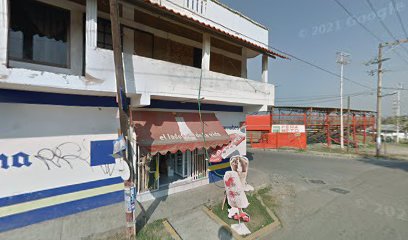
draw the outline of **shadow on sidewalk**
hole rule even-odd
[[[383,167],[394,169],[399,169],[408,172],[408,161],[393,159],[394,160],[386,159],[377,159],[366,157],[359,159],[356,160],[365,163]]]
[[[140,207],[141,211],[136,218],[136,226],[137,232],[141,231],[148,223],[151,217],[160,204],[166,200],[168,196],[168,187],[158,191],[152,192],[152,194],[155,198],[151,204],[149,205],[147,209],[144,208],[142,203],[141,203],[137,201],[138,206]]]

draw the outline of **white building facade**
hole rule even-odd
[[[116,87],[109,14],[109,0],[0,0],[0,182],[0,235],[12,239],[14,230],[28,229],[34,224],[40,224],[89,210],[119,204],[123,201],[123,181],[120,177],[125,167],[121,161],[111,157],[113,140],[117,138],[119,125],[116,100]],[[268,50],[268,29],[235,11],[215,1],[205,0],[119,0],[119,7],[124,67],[127,95],[133,113],[144,112],[196,113],[198,93],[200,89],[203,113],[214,114],[225,129],[233,132],[240,128],[246,113],[266,110],[274,104],[274,86],[268,82],[268,58],[286,58]],[[180,176],[169,182],[166,194],[186,190],[215,180],[226,166],[224,160],[212,166],[204,165],[204,172],[199,172],[197,166],[202,149],[196,149],[189,152],[188,156],[183,153],[169,153],[164,176],[159,165],[155,165],[157,172],[155,179]],[[247,79],[247,60],[262,55],[262,79],[253,80]],[[161,183],[157,182],[152,185],[148,183],[138,196],[140,202],[158,197]],[[122,222],[100,228],[92,227],[77,234],[77,238],[121,226]],[[99,221],[109,221],[111,216],[101,214]],[[158,164],[162,161],[159,154],[154,161]]]

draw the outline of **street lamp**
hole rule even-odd
[[[344,147],[344,132],[343,113],[343,75],[344,65],[345,65],[351,62],[349,60],[348,58],[350,57],[350,54],[342,52],[337,52],[337,63],[340,64],[341,71],[340,72],[340,143],[342,150]]]

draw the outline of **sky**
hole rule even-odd
[[[377,75],[370,76],[368,72],[377,68],[377,65],[364,65],[370,60],[377,56],[379,40],[390,42],[396,39],[408,38],[405,34],[396,13],[398,12],[406,30],[408,31],[408,0],[337,0],[367,28],[379,38],[373,36],[357,23],[333,0],[309,0],[305,1],[297,0],[276,1],[268,0],[222,0],[223,3],[251,18],[265,26],[269,29],[269,46],[280,50],[319,66],[329,71],[340,74],[340,65],[336,63],[336,53],[342,51],[350,54],[350,63],[344,66],[344,76],[352,81],[344,80],[344,106],[347,106],[347,96],[350,95],[352,109],[376,110],[376,100]],[[269,60],[269,82],[276,84],[276,105],[315,106],[340,107],[340,78],[327,73],[292,58],[291,60]],[[400,46],[393,49],[384,48],[384,58],[391,58],[384,63],[383,87],[397,88],[400,82],[408,90],[408,42],[404,48]],[[249,79],[260,79],[261,67],[261,61],[259,57],[248,62]],[[385,116],[390,116],[394,114],[393,103],[396,99],[396,94],[383,97],[383,111]],[[401,115],[408,115],[408,91],[401,91]],[[396,90],[384,89],[383,94],[392,94]],[[381,24],[380,17],[393,36],[391,36]],[[370,2],[376,11],[378,16],[370,9]],[[352,82],[361,83],[364,87]],[[394,1],[397,8],[392,7]]]

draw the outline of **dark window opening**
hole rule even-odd
[[[68,67],[69,51],[68,36],[70,20],[70,12],[66,10],[30,0],[14,0],[10,2],[10,20],[9,35],[8,54],[11,60],[20,60],[30,62],[40,63],[64,67]]]
[[[197,68],[201,68],[202,62],[202,49],[196,48],[194,48],[193,57],[193,67]]]
[[[111,50],[113,49],[112,38],[111,24],[110,20],[107,20],[102,18],[98,18],[97,23],[97,32],[98,30],[97,37],[97,47]]]
[[[133,29],[134,31],[134,54],[140,56],[151,58],[153,58],[153,46],[154,38],[153,34]]]

